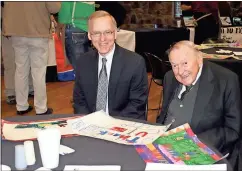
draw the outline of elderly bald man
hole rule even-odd
[[[241,103],[240,98],[240,87],[237,75],[231,71],[212,63],[203,60],[201,53],[197,50],[192,42],[188,41],[180,41],[170,48],[169,55],[169,60],[172,66],[172,71],[167,72],[164,78],[163,101],[161,114],[158,118],[157,122],[164,124],[169,124],[172,120],[174,121],[171,128],[173,128],[186,123],[189,123],[194,133],[204,140],[205,140],[218,149],[222,153],[232,152],[234,144],[239,140],[240,126],[240,119],[241,111],[240,107]]]

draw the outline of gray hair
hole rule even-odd
[[[196,48],[196,45],[192,42],[187,40],[183,40],[181,41],[180,41],[176,43],[172,46],[170,48],[168,51],[168,55],[170,55],[170,53],[174,50],[180,49],[185,47],[186,48],[190,50],[195,54],[196,54],[197,57],[202,57],[199,55],[201,55],[200,51]]]
[[[106,16],[110,17],[115,28],[116,30],[117,28],[117,23],[113,16],[107,12],[102,10],[98,10],[100,11],[96,11],[89,16],[88,21],[88,29],[89,29],[91,21],[92,20],[97,18],[106,17]]]

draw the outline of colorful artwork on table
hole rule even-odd
[[[60,118],[54,119],[37,121],[27,122],[14,122],[3,120],[1,120],[2,128],[1,126],[2,132],[2,138],[7,140],[16,141],[33,140],[37,138],[37,131],[53,127],[57,128],[61,131],[61,135],[64,136],[77,136],[68,125],[66,121],[71,120],[82,117],[83,116],[76,116],[74,117]]]
[[[222,158],[219,156],[203,143],[199,140],[192,130],[188,124],[185,124],[181,126],[164,133],[151,144],[150,144],[145,147],[136,146],[137,151],[145,162],[159,163],[159,157],[164,159],[168,162],[166,163],[175,164],[198,165],[212,164],[216,162]],[[143,150],[143,153],[139,152]],[[162,160],[160,163],[164,163]],[[151,148],[148,147],[153,147]]]
[[[158,149],[152,144],[147,144],[149,145],[135,145],[137,151],[143,160],[147,163],[165,163],[167,164],[172,163],[166,156],[162,155]]]
[[[158,126],[137,122],[118,119],[112,117],[108,115],[103,111],[99,111],[74,120],[71,120],[67,122],[75,133],[81,135],[101,139],[117,143],[129,145],[137,145],[150,144],[168,129],[170,125],[164,126]]]

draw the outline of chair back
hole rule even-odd
[[[222,43],[230,43],[228,42],[227,41],[223,39],[213,38],[208,38],[201,43],[203,44],[209,44]]]
[[[155,55],[148,52],[144,52],[144,53],[148,59],[152,72],[152,78],[154,79],[158,79],[162,80],[164,79],[164,75],[165,75],[167,71],[171,70],[171,66],[169,62],[170,61],[163,61],[162,59]]]

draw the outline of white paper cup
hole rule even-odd
[[[177,20],[177,27],[180,28],[181,26],[181,20]]]
[[[61,135],[60,130],[56,128],[51,128],[47,129],[39,131],[37,137],[39,145],[40,151],[43,167],[47,168],[48,169],[52,169],[58,167],[59,163],[59,151]]]

